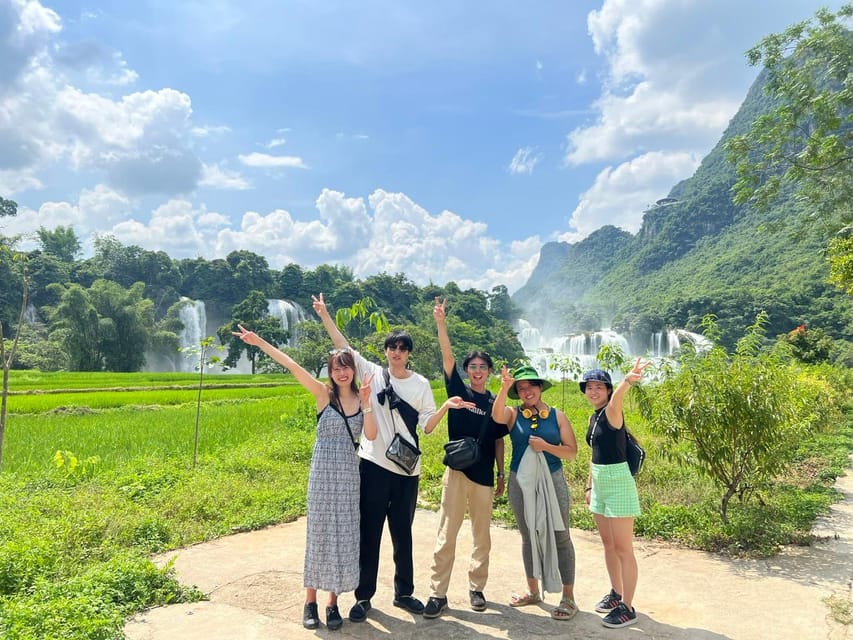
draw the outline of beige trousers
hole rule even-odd
[[[463,472],[446,468],[442,481],[443,485],[439,516],[440,522],[434,552],[430,590],[430,597],[446,597],[456,553],[457,538],[467,509],[472,527],[473,549],[468,568],[469,589],[473,591],[483,591],[488,578],[489,556],[491,545],[490,530],[492,511],[493,487],[481,485],[471,481]]]

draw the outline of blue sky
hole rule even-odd
[[[273,269],[294,261],[309,269],[321,263],[347,264],[359,278],[380,272],[404,272],[418,284],[454,282],[464,287],[522,286],[534,268],[542,243],[555,240],[576,242],[606,223],[637,232],[644,208],[692,173],[735,114],[758,70],[746,64],[744,52],[765,36],[812,16],[817,7],[842,4],[807,0],[544,0],[528,3],[491,1],[196,0],[78,1],[0,0],[0,194],[19,203],[18,217],[1,221],[0,234],[24,234],[23,248],[39,226],[72,225],[89,253],[93,237],[109,233],[124,243],[167,252],[171,257],[222,257],[239,248],[265,255]]]

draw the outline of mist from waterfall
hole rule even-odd
[[[601,367],[596,356],[603,345],[613,345],[619,347],[631,361],[637,357],[654,360],[672,359],[676,356],[684,343],[689,341],[700,350],[709,348],[712,344],[705,336],[680,329],[670,329],[653,333],[649,336],[637,339],[632,336],[621,334],[609,328],[599,330],[552,337],[545,336],[527,320],[520,319],[517,328],[519,341],[531,363],[543,377],[559,378],[559,366],[570,356],[585,370]],[[618,378],[617,372],[610,372]]]

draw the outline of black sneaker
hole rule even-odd
[[[471,609],[475,611],[484,611],[486,608],[486,601],[483,592],[479,591],[475,591],[471,590],[473,591],[469,591],[469,598]]]
[[[448,608],[448,601],[446,597],[430,597],[423,611],[423,616],[426,618],[438,618],[444,610]]]
[[[394,606],[402,608],[411,613],[417,615],[423,614],[424,606],[422,602],[410,595],[398,596],[392,601]]]
[[[343,621],[340,614],[338,606],[326,606],[326,624],[329,630],[337,630],[341,628],[343,624]]]
[[[617,593],[611,588],[610,592],[601,599],[595,606],[595,611],[601,613],[608,613],[616,608],[621,601],[621,595]]]
[[[320,623],[317,604],[316,602],[311,602],[309,603],[305,603],[303,613],[303,627],[307,629],[317,629]]]
[[[350,609],[349,616],[350,622],[361,622],[365,621],[368,611],[372,608],[369,600],[360,600]]]
[[[602,624],[607,627],[612,628],[617,628],[627,626],[635,623],[638,618],[634,609],[629,607],[620,601],[617,606],[602,619]]]

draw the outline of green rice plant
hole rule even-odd
[[[113,408],[179,405],[197,402],[198,387],[166,388],[152,387],[144,390],[109,389],[95,391],[67,392],[57,392],[41,394],[20,394],[10,396],[8,402],[9,414],[26,414],[50,412],[71,413]],[[203,401],[251,399],[280,397],[298,388],[296,384],[290,385],[281,384],[273,386],[213,387],[205,388]]]

